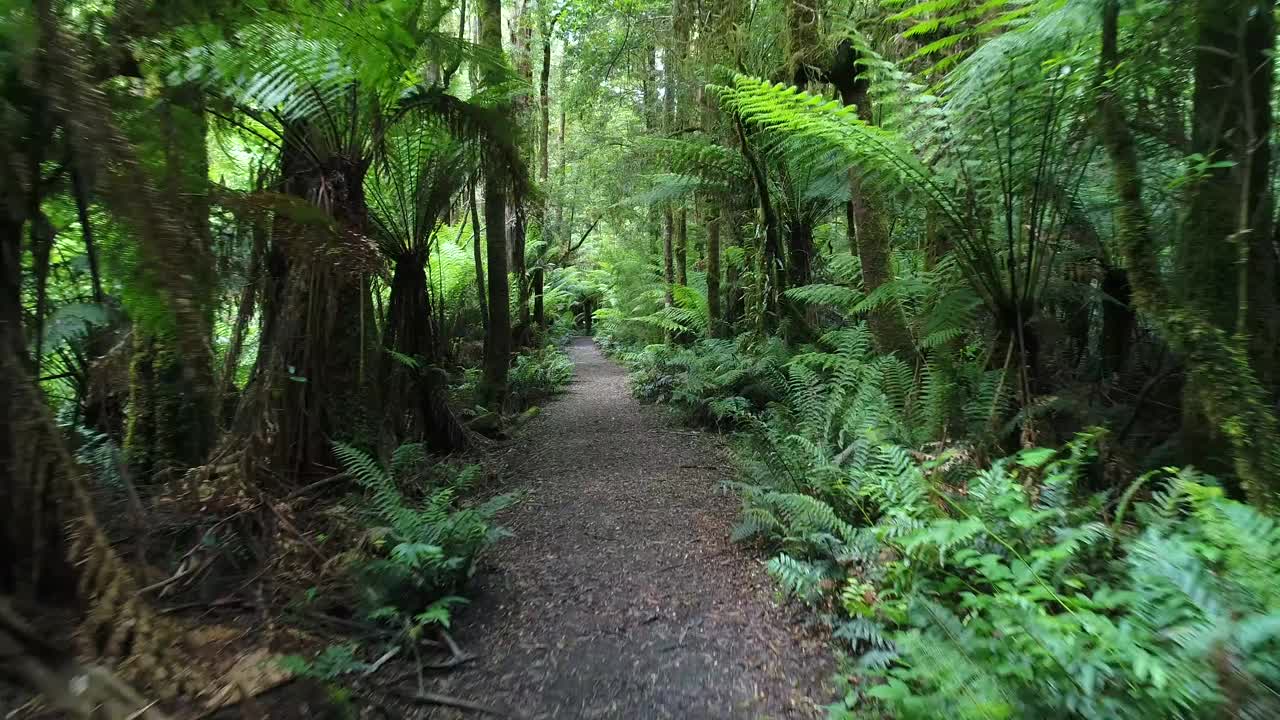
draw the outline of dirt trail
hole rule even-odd
[[[490,569],[476,579],[477,598],[455,637],[480,659],[440,679],[433,690],[512,710],[526,718],[714,719],[819,718],[832,665],[818,640],[796,637],[797,621],[774,603],[772,584],[750,553],[731,544],[727,538],[738,509],[737,499],[719,487],[725,473],[723,455],[712,438],[671,426],[656,409],[642,406],[630,396],[625,371],[603,357],[592,341],[580,338],[568,349],[577,367],[575,380],[564,397],[550,404],[505,454],[513,486],[527,494],[501,521],[516,534],[496,547],[486,564]],[[455,717],[452,710],[437,710],[435,717]]]

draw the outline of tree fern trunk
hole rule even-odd
[[[384,390],[383,425],[395,445],[422,439],[433,450],[446,453],[466,448],[466,435],[447,402],[447,384],[441,380],[438,365],[443,357],[439,330],[433,318],[425,271],[426,258],[410,253],[396,258],[391,282],[384,344],[400,356],[383,363],[381,386]],[[420,363],[416,368],[410,361]]]
[[[511,344],[510,296],[508,275],[506,230],[507,214],[506,187],[502,175],[505,171],[495,158],[488,158],[485,167],[484,191],[486,240],[488,255],[488,277],[490,324],[484,362],[483,380],[480,393],[482,401],[491,407],[500,408],[505,403]],[[499,56],[502,52],[502,9],[500,0],[481,0],[478,4],[480,19],[480,45]],[[487,70],[484,85],[496,85],[503,81],[502,70]]]
[[[708,217],[706,224],[706,264],[709,335],[714,338],[724,336],[721,307],[720,216],[718,209],[712,207],[707,210]]]
[[[846,205],[846,229],[851,253],[860,260],[863,289],[870,294],[893,279],[888,226],[878,199],[865,187],[860,172],[854,167],[849,174],[850,198]],[[869,93],[869,85],[856,63],[858,54],[846,40],[837,49],[832,77],[844,105],[857,107],[858,117],[869,124],[874,120]],[[914,349],[899,306],[894,302],[875,309],[868,315],[868,323],[877,347],[883,353],[897,353],[904,358],[909,357]]]

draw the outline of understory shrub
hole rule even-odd
[[[833,718],[879,716],[886,709],[897,718],[990,717],[1169,718],[1276,717],[1280,710],[1280,538],[1275,523],[1249,506],[1226,499],[1212,479],[1188,470],[1163,473],[1150,500],[1133,507],[1133,522],[1122,522],[1126,498],[1074,495],[1083,467],[1093,458],[1086,435],[1059,452],[1034,449],[996,463],[957,488],[931,482],[926,469],[915,464],[903,474],[872,477],[855,491],[879,516],[832,545],[830,557],[842,568],[780,554],[770,566],[788,587],[809,588],[811,578],[832,578],[830,594],[839,594],[835,635],[858,655],[854,670],[875,683],[850,690],[832,712]],[[1102,522],[1104,506],[1121,503],[1110,523]],[[890,491],[903,505],[884,505]]]
[[[1093,492],[1105,430],[1091,427],[1059,448],[1032,448],[990,462],[984,454],[1027,418],[1016,410],[1012,382],[972,352],[934,353],[914,364],[876,351],[864,324],[830,331],[813,344],[789,351],[779,343],[734,339],[610,349],[632,369],[633,391],[643,400],[668,404],[690,423],[738,429],[737,482],[745,509],[733,537],[767,548],[767,566],[784,595],[808,604],[827,622],[844,659],[843,697],[829,709],[831,718],[1267,718],[1280,716],[1280,531],[1273,520],[1227,497],[1214,479],[1189,469],[1166,468],[1141,477],[1124,491]]]
[[[473,573],[478,554],[510,533],[492,522],[495,515],[515,501],[513,495],[500,495],[474,506],[463,505],[458,498],[480,475],[480,466],[455,467],[428,463],[422,444],[406,444],[396,449],[386,470],[365,452],[337,443],[334,448],[345,469],[368,494],[366,555],[352,567],[364,611],[371,619],[388,621],[400,628],[406,626],[449,625],[452,607],[466,602],[459,594]],[[421,483],[422,502],[410,502],[400,488]]]
[[[947,385],[945,394],[927,363],[918,371],[891,355],[874,355],[864,329],[838,330],[783,365],[780,398],[760,414],[746,414],[739,456],[743,518],[734,536],[769,548],[768,568],[784,594],[812,605],[831,625],[834,639],[849,656],[846,693],[831,709],[832,718],[1025,718],[1280,717],[1280,531],[1272,519],[1226,497],[1214,479],[1189,470],[1166,469],[1144,476],[1122,493],[1085,493],[1104,430],[1091,428],[1059,449],[1029,449],[988,464],[967,446],[932,443],[953,422],[970,435],[990,420],[990,408],[1004,402],[995,383],[972,368],[952,368],[953,376],[967,372],[979,381]],[[700,360],[683,360],[693,376]],[[639,363],[641,381],[655,371]],[[655,353],[654,369],[671,363]]]
[[[510,397],[516,407],[526,407],[540,400],[560,393],[573,380],[574,364],[561,349],[551,344],[520,354],[515,357],[508,376]]]
[[[634,396],[646,402],[663,403],[671,407],[686,423],[718,428],[737,427],[782,395],[784,377],[782,370],[786,357],[782,342],[776,339],[753,345],[744,338],[737,340],[704,339],[687,346],[669,345],[652,345],[639,352],[620,352],[615,354],[632,369],[631,383]]]

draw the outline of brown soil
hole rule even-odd
[[[580,339],[568,349],[577,366],[576,379],[565,396],[552,404],[503,455],[514,488],[525,495],[501,520],[516,536],[503,541],[487,559],[486,569],[475,581],[475,600],[454,635],[467,651],[480,655],[477,660],[435,681],[433,691],[482,702],[527,718],[682,718],[809,718],[822,716],[832,664],[820,638],[797,637],[798,620],[775,602],[773,586],[755,556],[727,540],[739,507],[732,493],[720,488],[729,471],[714,437],[671,427],[656,408],[643,407],[630,396],[625,371],[603,357],[591,340]],[[463,717],[438,708],[432,717]]]

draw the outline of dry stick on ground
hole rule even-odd
[[[167,587],[185,579],[193,580],[206,570],[219,555],[215,552],[207,555],[205,559],[194,565],[185,566],[172,576],[166,579],[140,589],[137,594],[141,595]]]
[[[521,717],[479,703],[441,694],[428,692],[420,692],[416,694],[408,693],[393,690],[383,691],[393,697],[415,703],[445,706],[459,709],[468,710],[497,717]]]
[[[447,646],[450,650],[454,658],[467,658],[471,657],[467,653],[463,652],[457,643],[445,629],[440,628],[439,633]]]

